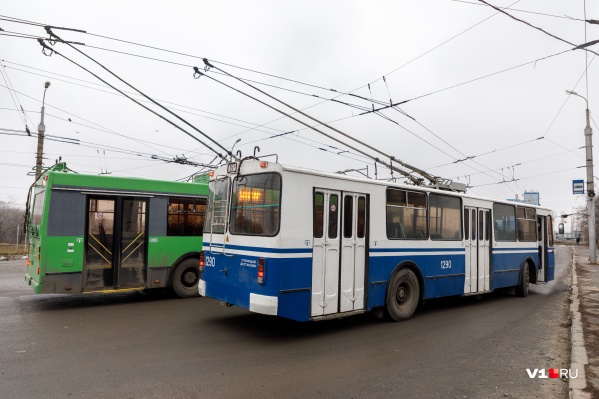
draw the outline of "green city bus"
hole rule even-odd
[[[180,297],[198,296],[197,286],[200,276],[198,261],[201,248],[208,189],[208,176],[197,176],[192,183],[73,173],[64,163],[58,163],[43,172],[29,190],[25,226],[29,241],[29,251],[25,281],[38,293],[82,294],[91,293],[106,293],[171,288]]]

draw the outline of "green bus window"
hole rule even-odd
[[[36,225],[41,224],[43,211],[45,200],[45,196],[46,190],[39,192],[35,195],[32,215],[31,224]]]
[[[167,215],[167,236],[202,236],[206,212],[206,199],[202,198],[183,198],[171,197],[168,202]]]

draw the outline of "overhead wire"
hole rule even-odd
[[[543,33],[560,41],[566,43],[570,45],[575,46],[572,50],[581,49],[588,52],[592,52],[595,54],[599,55],[599,54],[585,47],[587,46],[599,42],[599,40],[594,41],[589,43],[585,43],[581,45],[576,45],[566,40],[546,31],[543,29],[533,25],[530,23],[514,16],[489,3],[484,0],[477,0],[482,3],[483,3],[492,8],[497,10],[502,13],[511,18],[526,25],[542,32]]]
[[[506,10],[532,14],[551,17],[564,19],[578,21],[584,21],[584,20],[563,15],[563,16],[551,14],[532,11],[528,10],[516,9],[509,7],[498,7],[498,8]],[[475,2],[463,0],[450,0],[450,1],[462,3],[479,6],[486,6],[483,4],[475,3]],[[586,21],[586,15],[585,18]]]
[[[121,90],[110,84],[91,71],[62,54],[55,50],[48,47],[44,42],[45,41],[40,41],[40,44],[46,49],[61,56],[67,60],[83,69],[97,78],[115,90],[119,92],[134,102],[157,116],[178,129],[182,131],[206,147],[210,149],[221,157],[221,159],[224,159],[224,156],[213,149],[207,144],[198,138],[157,112],[147,107],[123,92]]]
[[[518,66],[510,68],[488,75],[481,77],[456,85],[433,92],[429,93],[423,95],[409,100],[405,100],[400,103],[402,103],[433,94],[439,92],[443,91],[468,83],[487,77],[492,76],[495,74],[503,72],[522,66],[529,64],[533,62],[537,62],[543,59],[551,57],[558,54],[555,54],[550,56],[535,60],[528,63],[518,65]],[[333,99],[327,99],[331,101],[336,101],[344,104],[350,106],[360,109],[366,109],[355,105]],[[132,43],[134,44],[156,49],[163,51],[169,51],[151,46],[142,45],[138,43]],[[169,62],[169,61],[160,60],[155,58],[149,57],[145,57],[147,58],[160,61]],[[294,92],[301,94],[315,96],[313,95],[291,90]],[[274,87],[285,90],[290,90],[288,89],[282,88],[274,85],[268,85]],[[320,88],[324,90],[325,88],[319,86],[311,85],[311,86]],[[449,144],[440,138],[441,137],[434,135],[439,139],[441,139],[445,144]],[[136,55],[129,53],[122,52],[120,53],[137,56]],[[354,95],[354,96],[359,98],[366,99],[366,98],[360,96]],[[330,91],[339,92],[336,90],[330,89]],[[192,56],[188,54],[179,53],[188,56]],[[276,77],[275,75],[265,74],[267,75]],[[386,106],[378,110],[386,108],[390,106]],[[385,118],[381,113],[377,114]],[[256,82],[254,83],[262,84],[262,82]],[[185,65],[183,64],[175,63],[178,65]],[[293,81],[297,83],[301,83],[303,82]],[[319,95],[315,97],[321,98]],[[119,40],[117,39],[110,38],[114,40]],[[123,41],[129,43],[133,42]],[[258,71],[251,70],[251,71],[256,72]],[[437,149],[439,147],[433,146]],[[241,68],[248,70],[247,68]],[[392,104],[393,106],[398,104]],[[107,51],[112,51],[111,49]],[[231,65],[230,63],[226,65]],[[383,103],[382,101],[378,103]]]
[[[204,76],[241,94],[253,99],[258,102],[315,131],[330,139],[338,142],[378,162],[392,169],[393,165],[381,160],[366,153],[365,152],[326,133],[314,126],[311,126],[295,117],[268,104],[242,91],[224,83],[213,77],[201,72],[196,66],[194,69],[199,76]],[[244,83],[299,113],[315,121],[319,124],[338,132],[338,129],[333,128],[329,125],[315,119],[300,111],[296,108],[285,103],[269,95],[246,82],[241,81]],[[407,172],[396,167],[396,171],[402,174],[414,183],[419,185],[421,183],[421,179],[416,178]],[[222,69],[212,66],[223,73]],[[229,74],[229,76],[233,77],[235,76]],[[372,149],[370,146],[366,145],[368,147]],[[342,131],[341,134],[345,135]],[[362,142],[359,143],[364,145]]]
[[[48,28],[46,30],[51,37],[56,39],[70,47],[98,65],[103,69],[123,83],[131,88],[150,101],[154,104],[178,119],[209,140],[231,157],[235,159],[235,156],[218,142],[186,120],[181,117],[147,95],[129,83],[97,61],[68,42],[66,42],[59,37]],[[165,118],[161,115],[154,113],[168,122],[172,124],[187,134],[201,143],[223,159],[227,158],[211,147],[186,131]],[[142,106],[143,105],[128,96],[127,97]],[[148,111],[150,109],[144,106]],[[98,75],[93,74],[98,78]],[[111,85],[111,87],[116,88]]]
[[[450,88],[445,88],[447,89],[443,89],[441,90],[446,90]],[[331,91],[335,91],[336,93],[336,90],[332,90],[331,88]],[[428,94],[426,95],[428,95],[432,94],[430,93]],[[146,46],[149,47],[153,47],[151,46]],[[446,141],[445,144],[448,144]],[[475,80],[481,79],[479,78]],[[438,136],[436,137],[440,139]],[[275,75],[270,75],[273,76]],[[456,87],[458,86],[453,86]],[[384,117],[387,118],[389,117]],[[523,63],[522,65],[524,65]],[[301,83],[300,81],[299,83]],[[467,81],[466,83],[468,83]],[[465,84],[464,82],[463,84]],[[455,151],[455,148],[454,149]]]

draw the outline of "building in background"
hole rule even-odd
[[[509,199],[506,200],[521,203],[540,206],[540,196],[539,192],[534,191],[530,191],[528,192],[524,192],[523,196],[523,200],[519,198],[518,194],[515,194],[515,198],[511,199],[507,198]]]

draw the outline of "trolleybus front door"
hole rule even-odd
[[[125,288],[145,288],[147,272],[146,239],[146,231],[147,199],[94,197],[90,196],[88,204],[86,247],[85,261],[83,271],[83,292],[89,292]]]
[[[465,279],[464,294],[486,292],[490,291],[490,278],[491,240],[490,209],[464,207],[464,222],[466,259],[465,260]]]

